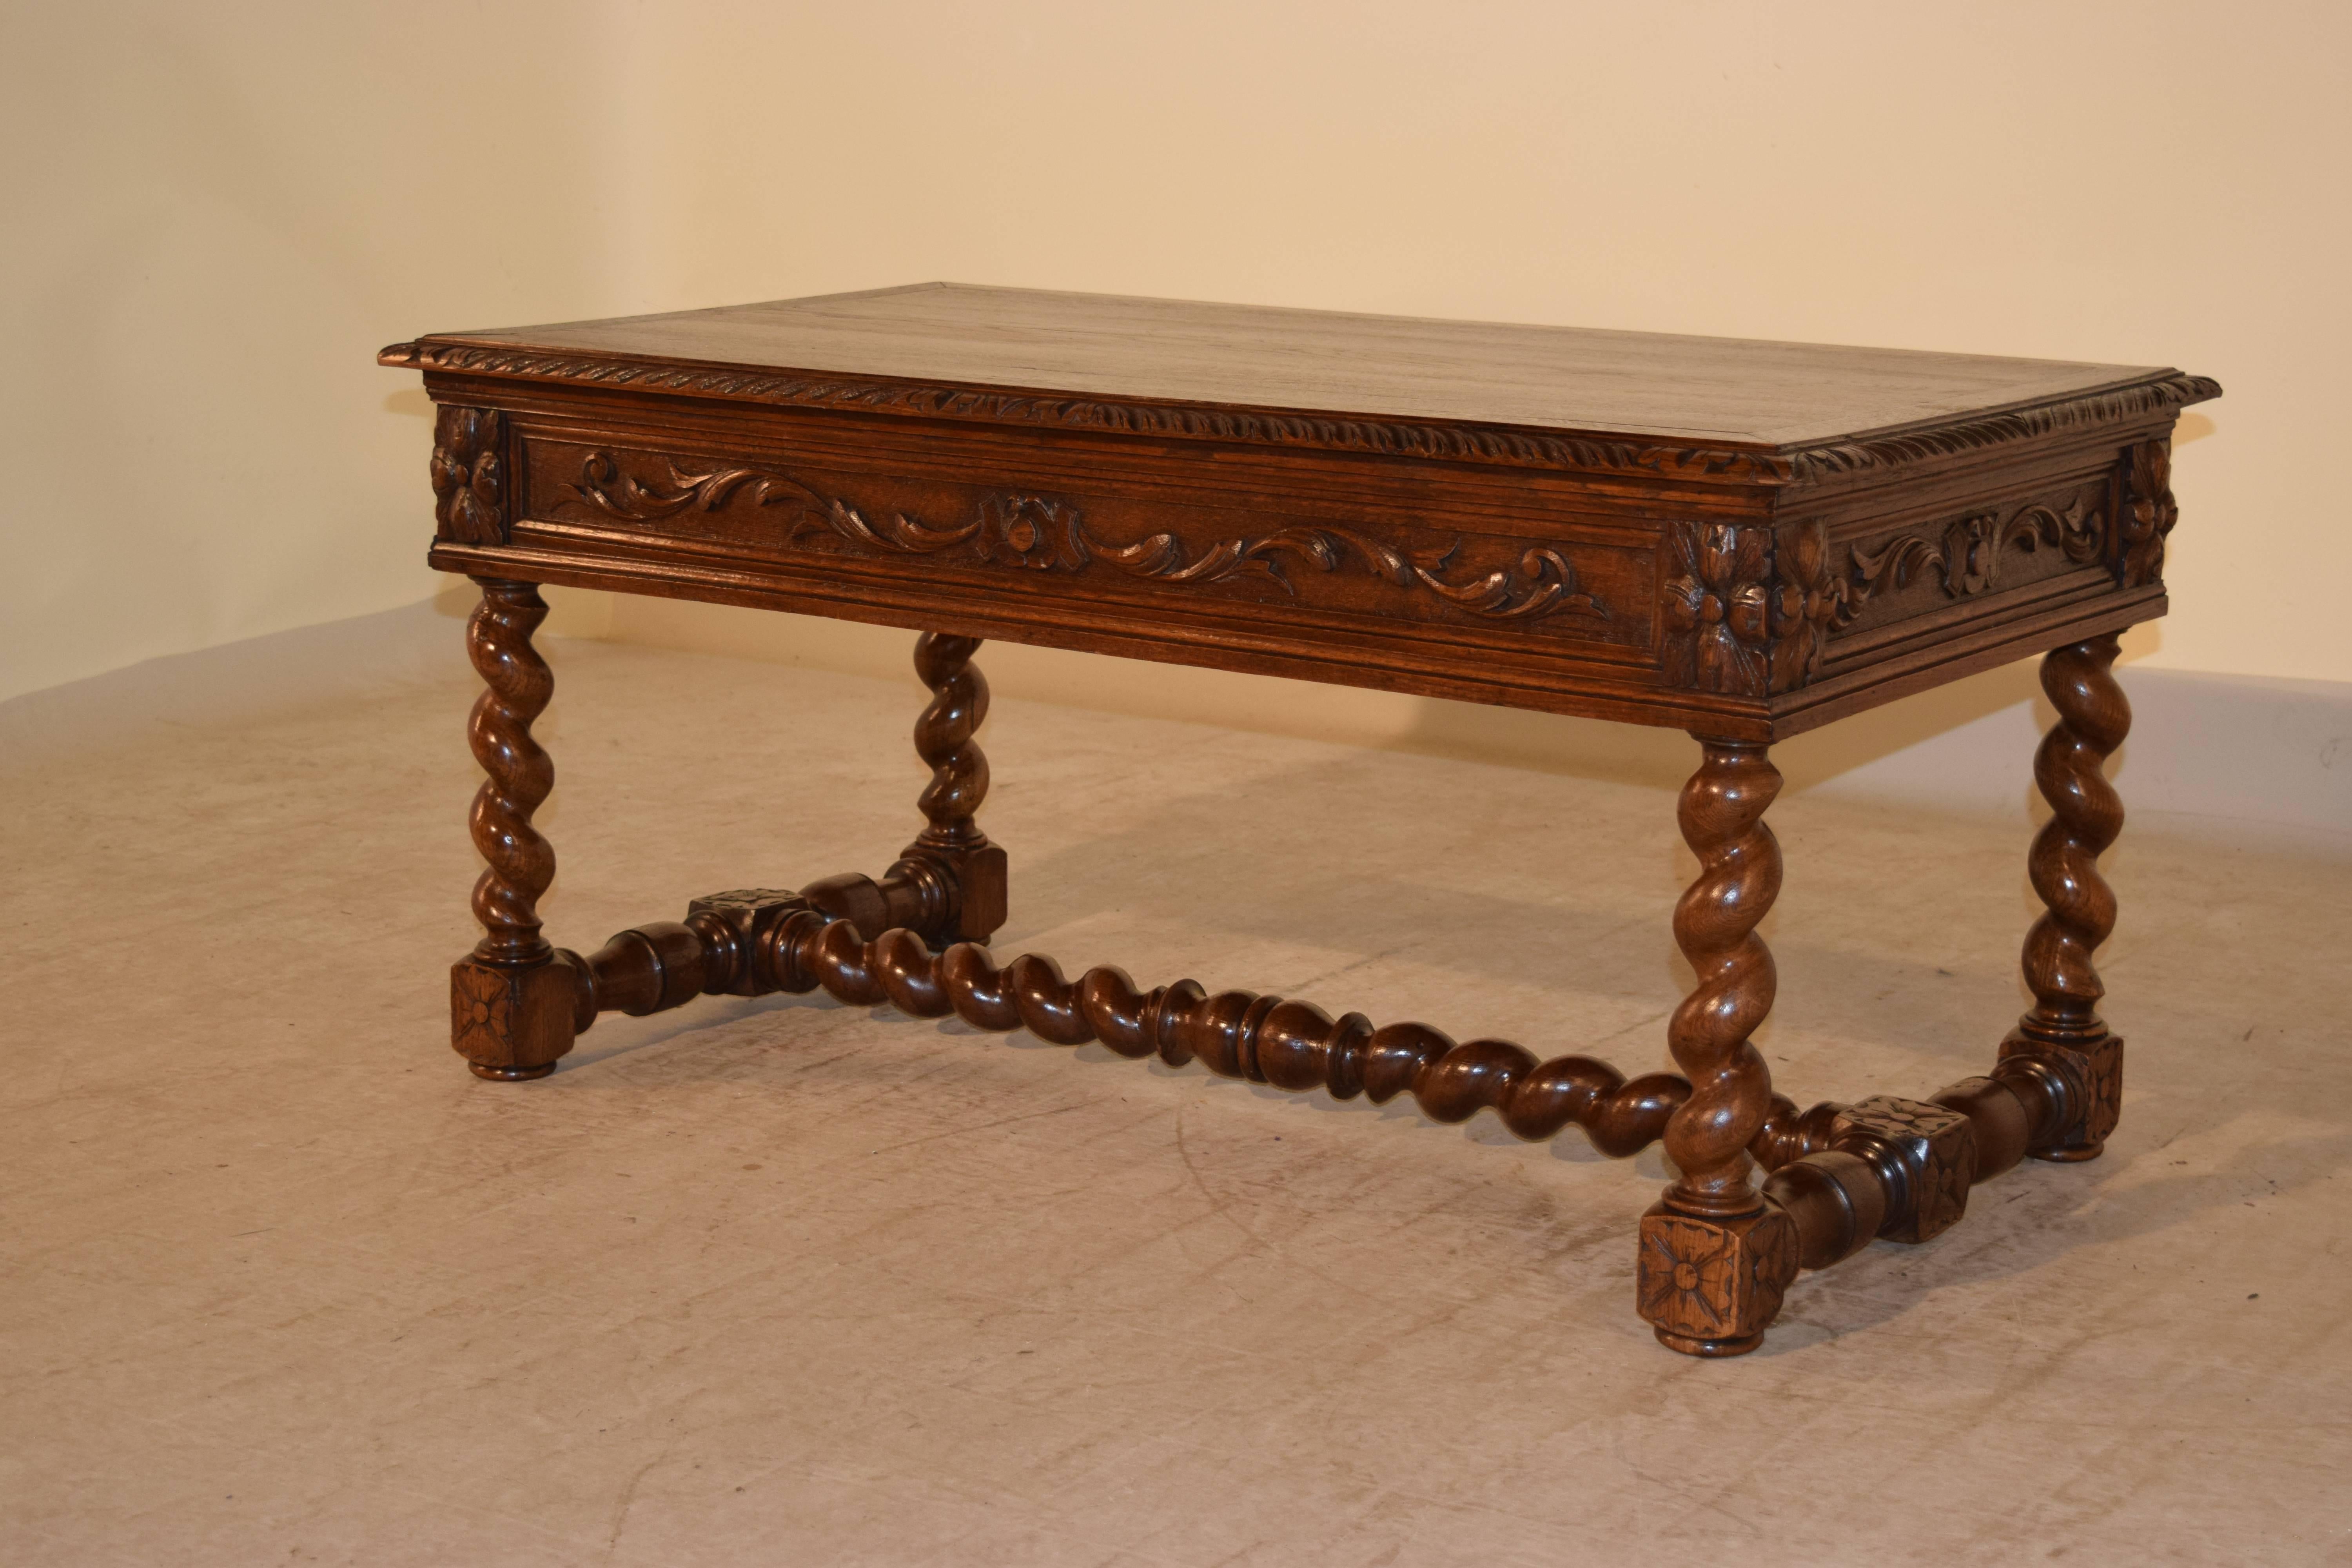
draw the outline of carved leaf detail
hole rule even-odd
[[[1936,568],[1948,598],[1991,593],[2000,585],[2005,552],[2057,549],[2077,565],[2097,561],[2106,547],[2103,511],[2079,493],[2058,504],[2034,502],[2006,515],[1991,510],[1961,516],[1932,532],[1901,535],[1873,547],[1849,546],[1843,574],[1832,571],[1827,526],[1818,520],[1774,530],[1751,522],[1679,522],[1670,527],[1667,574],[1662,585],[1664,674],[1669,681],[1688,689],[1753,697],[1796,689],[1819,676],[1826,663],[1831,634],[1852,626],[1877,592],[1906,587],[1926,568]]]
[[[1521,557],[1515,571],[1498,570],[1463,584],[1448,584],[1423,566],[1412,566],[1415,580],[1446,599],[1475,614],[1511,619],[1538,617],[1558,608],[1573,608],[1605,616],[1606,611],[1598,599],[1588,594],[1577,594],[1574,569],[1556,550],[1539,547],[1528,550]]]
[[[435,443],[429,472],[436,499],[436,514],[441,536],[464,543],[502,544],[507,537],[500,452],[503,418],[496,410],[443,405],[436,415]]]
[[[715,510],[748,485],[753,486],[754,504],[769,505],[793,490],[814,500],[814,493],[789,479],[753,469],[737,468],[698,474],[682,474],[674,463],[668,465],[673,489],[667,492],[645,485],[625,472],[609,453],[597,450],[585,458],[581,481],[567,488],[573,495],[607,514],[632,521],[657,521],[688,510]]]
[[[2030,554],[2044,548],[2060,550],[2073,564],[2090,564],[2099,560],[2105,548],[2105,511],[2077,493],[2062,507],[2040,502],[2026,505],[2004,520],[1997,510],[1977,511],[1951,521],[1937,535],[1905,534],[1868,550],[1858,544],[1849,548],[1847,574],[1833,586],[1836,607],[1829,624],[1833,630],[1850,626],[1881,587],[1906,588],[1922,568],[1932,567],[1938,573],[1946,596],[1956,599],[1990,592],[2000,586],[2005,552],[2014,549]]]
[[[2129,450],[2126,504],[2119,531],[2118,582],[2125,586],[2145,586],[2160,579],[2167,538],[2177,522],[2178,510],[2169,489],[2169,439],[2160,439],[2140,443]]]
[[[786,476],[740,468],[690,474],[669,463],[669,484],[646,483],[628,474],[612,452],[590,452],[570,493],[590,508],[624,521],[656,521],[688,510],[714,510],[744,493],[758,506],[792,501],[799,512],[784,537],[788,544],[812,531],[826,531],[855,546],[884,552],[933,554],[969,545],[977,563],[1042,570],[1082,571],[1097,560],[1126,574],[1176,584],[1214,584],[1252,574],[1296,596],[1291,569],[1336,574],[1352,560],[1398,587],[1426,591],[1473,616],[1527,622],[1555,613],[1573,613],[1605,619],[1610,612],[1595,595],[1580,590],[1573,564],[1556,548],[1529,547],[1514,565],[1456,583],[1444,576],[1458,542],[1433,557],[1416,557],[1349,530],[1327,525],[1303,525],[1213,542],[1194,556],[1181,539],[1163,531],[1116,547],[1092,538],[1077,508],[1041,496],[1006,493],[984,497],[971,521],[937,529],[901,512],[874,523],[851,504]]]
[[[1678,686],[1703,690],[1749,695],[1764,695],[1769,684],[1769,532],[1746,523],[1680,523],[1672,530],[1671,544],[1678,574],[1664,584],[1662,606],[1668,631],[1665,658],[1667,678]]]

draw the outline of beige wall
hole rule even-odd
[[[6,212],[0,697],[172,652],[425,598],[426,411],[413,382],[369,363],[377,345],[416,331],[690,306],[937,278],[1343,308],[2153,363],[2218,375],[2231,395],[2184,420],[2173,618],[2131,644],[2147,666],[2352,680],[2339,604],[2352,550],[2333,477],[2336,369],[2352,347],[2344,302],[2352,8],[2337,5],[1491,5],[735,4],[35,5],[11,0],[0,26]],[[880,647],[784,618],[754,632],[717,613],[643,610],[573,596],[572,628],[860,662]],[[1263,722],[1309,721],[1295,688],[1255,686]]]

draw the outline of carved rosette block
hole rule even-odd
[[[438,410],[429,473],[436,496],[436,514],[441,537],[461,543],[502,544],[508,538],[501,451],[503,417],[495,410],[443,405]]]
[[[458,962],[451,969],[452,1044],[478,1078],[516,1082],[546,1077],[574,1043],[577,977],[569,954],[559,954],[553,962],[522,967],[485,963],[472,956]]]
[[[2169,437],[2139,443],[2129,449],[2124,466],[2125,500],[2117,530],[2116,573],[2118,583],[2125,587],[2146,586],[2160,580],[2167,539],[2178,521],[2178,509],[2169,488]]]
[[[1662,1202],[1646,1212],[1641,1220],[1636,1307],[1662,1343],[1685,1353],[1706,1357],[1736,1356],[1759,1347],[1800,1267],[1798,1226],[1786,1212],[1769,1203],[1747,1215],[1696,1216],[1677,1213]]]
[[[1665,582],[1662,606],[1666,623],[1665,675],[1670,683],[1692,689],[1762,696],[1769,689],[1770,535],[1761,526],[1727,522],[1678,522],[1668,532],[1675,574]]]
[[[1976,1169],[1976,1134],[1970,1118],[1963,1112],[1932,1103],[1876,1095],[1840,1110],[1831,1131],[1834,1149],[1867,1161],[1878,1175],[1887,1196],[1879,1235],[1890,1240],[1916,1243],[1939,1234],[1961,1219]]]
[[[1664,674],[1670,683],[1694,689],[1755,697],[1797,689],[1821,672],[1831,630],[1844,624],[1845,596],[1832,566],[1826,525],[1814,520],[1775,531],[1759,523],[1678,521],[1668,529],[1669,573],[1663,592]]]
[[[714,993],[750,996],[764,994],[779,988],[777,980],[763,964],[774,931],[789,914],[812,907],[800,893],[783,889],[750,889],[726,891],[692,900],[685,924],[696,933],[707,954],[705,989]]]
[[[1998,1056],[2003,1064],[2020,1059],[2036,1062],[2056,1073],[2066,1085],[2073,1118],[2053,1135],[2029,1151],[2033,1157],[2058,1163],[2076,1163],[2096,1158],[2119,1122],[2125,1039],[2111,1034],[2084,1044],[2055,1043],[2034,1039],[2021,1026],[2003,1040]]]
[[[1779,575],[1769,595],[1770,689],[1776,692],[1796,689],[1819,673],[1826,656],[1829,633],[1838,624],[1843,603],[1832,564],[1826,524],[1815,521],[1783,530],[1775,546]]]

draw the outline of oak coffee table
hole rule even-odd
[[[2024,1159],[2090,1160],[2116,1125],[2124,1043],[2101,1022],[2093,956],[2116,913],[2095,864],[2123,819],[2101,763],[2126,736],[2129,710],[2111,673],[2118,631],[2163,613],[2170,433],[2180,407],[2220,395],[2215,382],[2163,369],[1329,313],[937,284],[613,321],[428,336],[383,351],[381,363],[421,369],[436,410],[433,564],[480,584],[468,648],[488,689],[472,711],[479,943],[452,968],[454,1047],[486,1079],[543,1078],[604,1010],[646,1015],[708,994],[806,992],[1165,1060],[1297,1090],[1413,1100],[1441,1122],[1491,1106],[1520,1138],[1548,1139],[1575,1122],[1603,1152],[1625,1157],[1660,1138],[1678,1174],[1639,1226],[1637,1309],[1668,1347],[1704,1356],[1754,1349],[1799,1268],[1824,1268],[1879,1237],[1920,1242],[1959,1220],[1971,1187]],[[1137,984],[1108,966],[1069,980],[1043,955],[997,962],[983,944],[1007,914],[1007,857],[975,823],[990,773],[974,739],[988,700],[972,653],[988,637],[1684,729],[1699,745],[1677,818],[1702,871],[1674,910],[1673,935],[1697,974],[1667,1034],[1682,1073],[1625,1078],[1608,1064],[1240,991]],[[782,609],[919,629],[914,665],[934,697],[915,725],[926,826],[884,874],[718,892],[583,955],[549,944],[536,912],[554,857],[530,822],[553,773],[530,731],[551,688],[532,642],[546,583]],[[2037,652],[2057,719],[2033,764],[2053,814],[2030,849],[2031,882],[2046,908],[2022,949],[2033,1005],[2001,1042],[1990,1072],[1928,1095],[1795,1107],[1748,1041],[1775,998],[1774,962],[1755,931],[1780,888],[1772,742]]]

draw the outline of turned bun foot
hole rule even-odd
[[[2050,1163],[2084,1163],[2099,1157],[2104,1151],[2105,1140],[2081,1148],[2063,1148],[2031,1152],[2032,1158]]]
[[[533,1080],[551,1076],[556,1069],[556,1063],[550,1062],[528,1066],[512,1066],[469,1062],[468,1067],[475,1076],[491,1081],[515,1082]]]
[[[1760,1347],[1766,1336],[1760,1331],[1738,1338],[1711,1339],[1695,1338],[1675,1333],[1661,1327],[1654,1331],[1660,1343],[1678,1352],[1697,1357],[1720,1359],[1746,1354]]]

